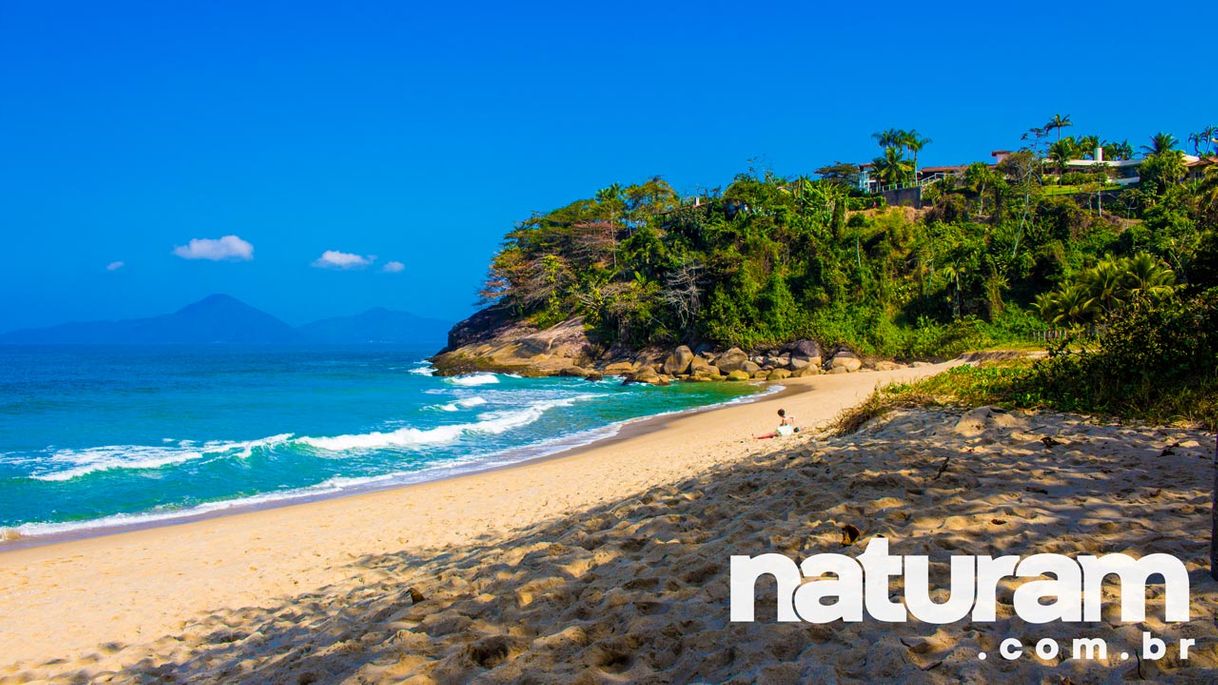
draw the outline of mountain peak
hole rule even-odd
[[[228,294],[218,293],[209,295],[170,314],[136,319],[71,323],[51,327],[0,334],[0,344],[276,344],[308,342],[350,344],[371,343],[438,342],[443,340],[450,324],[378,307],[354,316],[325,319],[295,329],[279,319]]]
[[[215,293],[207,296],[197,301],[180,308],[177,313],[185,313],[202,310],[231,309],[237,308],[244,309],[255,309],[254,307],[230,295],[221,293]]]

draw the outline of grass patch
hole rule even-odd
[[[1218,431],[1218,383],[1203,382],[1177,386],[1168,392],[1133,393],[1117,399],[1100,387],[1105,380],[1078,374],[1078,354],[1068,353],[1038,362],[1027,359],[997,361],[957,367],[918,382],[893,384],[879,388],[864,402],[841,413],[829,427],[837,436],[856,432],[869,421],[900,408],[971,408],[990,405],[1010,409],[1042,409],[1099,416],[1120,421],[1135,421],[1156,425],[1188,425]]]
[[[1023,359],[964,366],[912,384],[888,386],[877,391],[866,403],[841,415],[834,426],[840,433],[853,431],[870,419],[902,405],[943,405],[974,406],[992,404],[1008,408],[1046,408],[1160,425],[1192,425],[1218,431],[1218,288],[1182,296],[1172,295],[1162,299],[1138,297],[1114,310],[1102,320],[1096,337],[1060,340],[1049,351],[1049,357],[1033,362]]]
[[[1007,408],[1025,407],[1037,404],[1020,389],[1033,364],[1030,360],[1018,359],[960,366],[928,378],[911,383],[896,383],[879,388],[864,402],[841,413],[830,426],[830,430],[839,435],[855,432],[872,419],[882,416],[895,409],[918,407],[972,407],[984,405],[995,405]]]

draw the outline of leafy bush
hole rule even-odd
[[[1218,288],[1185,298],[1175,297],[1158,300],[1140,297],[1105,319],[1096,339],[1087,341],[1069,340],[1052,349],[1049,358],[1035,362],[1019,359],[962,366],[912,384],[895,384],[878,389],[866,402],[839,415],[835,427],[840,432],[851,432],[870,419],[902,406],[966,406],[995,405],[1011,408],[1044,408],[1160,423],[1184,421],[1218,430]]]
[[[1035,390],[1044,401],[1059,409],[1103,413],[1117,416],[1158,420],[1187,419],[1218,427],[1218,289],[1212,289],[1191,297],[1155,300],[1142,296],[1105,318],[1096,341],[1072,349],[1070,341],[1052,351],[1050,358],[1032,367],[1022,387]]]
[[[1037,296],[1035,306],[1045,320],[1055,324],[1080,324],[1089,322],[1112,311],[1135,298],[1159,299],[1168,296],[1174,291],[1176,278],[1174,272],[1149,254],[1141,253],[1130,258],[1105,259],[1054,290]]]

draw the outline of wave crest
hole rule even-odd
[[[498,384],[500,381],[498,375],[491,373],[477,373],[450,377],[445,379],[449,384],[465,387],[493,384]]]
[[[546,411],[558,407],[569,406],[575,402],[594,395],[583,395],[564,399],[540,401],[519,410],[491,412],[479,415],[477,422],[448,425],[429,429],[403,428],[392,431],[380,431],[324,437],[301,437],[295,441],[313,448],[331,452],[393,448],[414,448],[455,442],[466,434],[498,434],[530,424],[541,418]]]
[[[449,412],[455,412],[464,409],[485,405],[488,401],[484,398],[475,396],[473,397],[462,398],[446,404],[440,405],[435,405],[435,408]]]
[[[67,481],[100,471],[119,470],[150,470],[201,459],[209,456],[249,458],[256,449],[269,448],[285,443],[292,438],[292,434],[281,434],[258,439],[245,441],[209,441],[198,447],[193,441],[182,441],[176,446],[111,445],[79,449],[65,449],[56,451],[50,458],[51,465],[63,465],[69,468],[31,474],[30,479],[53,482]]]

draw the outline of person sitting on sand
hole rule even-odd
[[[795,424],[794,419],[786,414],[785,409],[779,409],[777,413],[780,418],[780,423],[774,432],[767,434],[756,436],[756,439],[769,439],[778,437],[791,435],[799,431]]]

